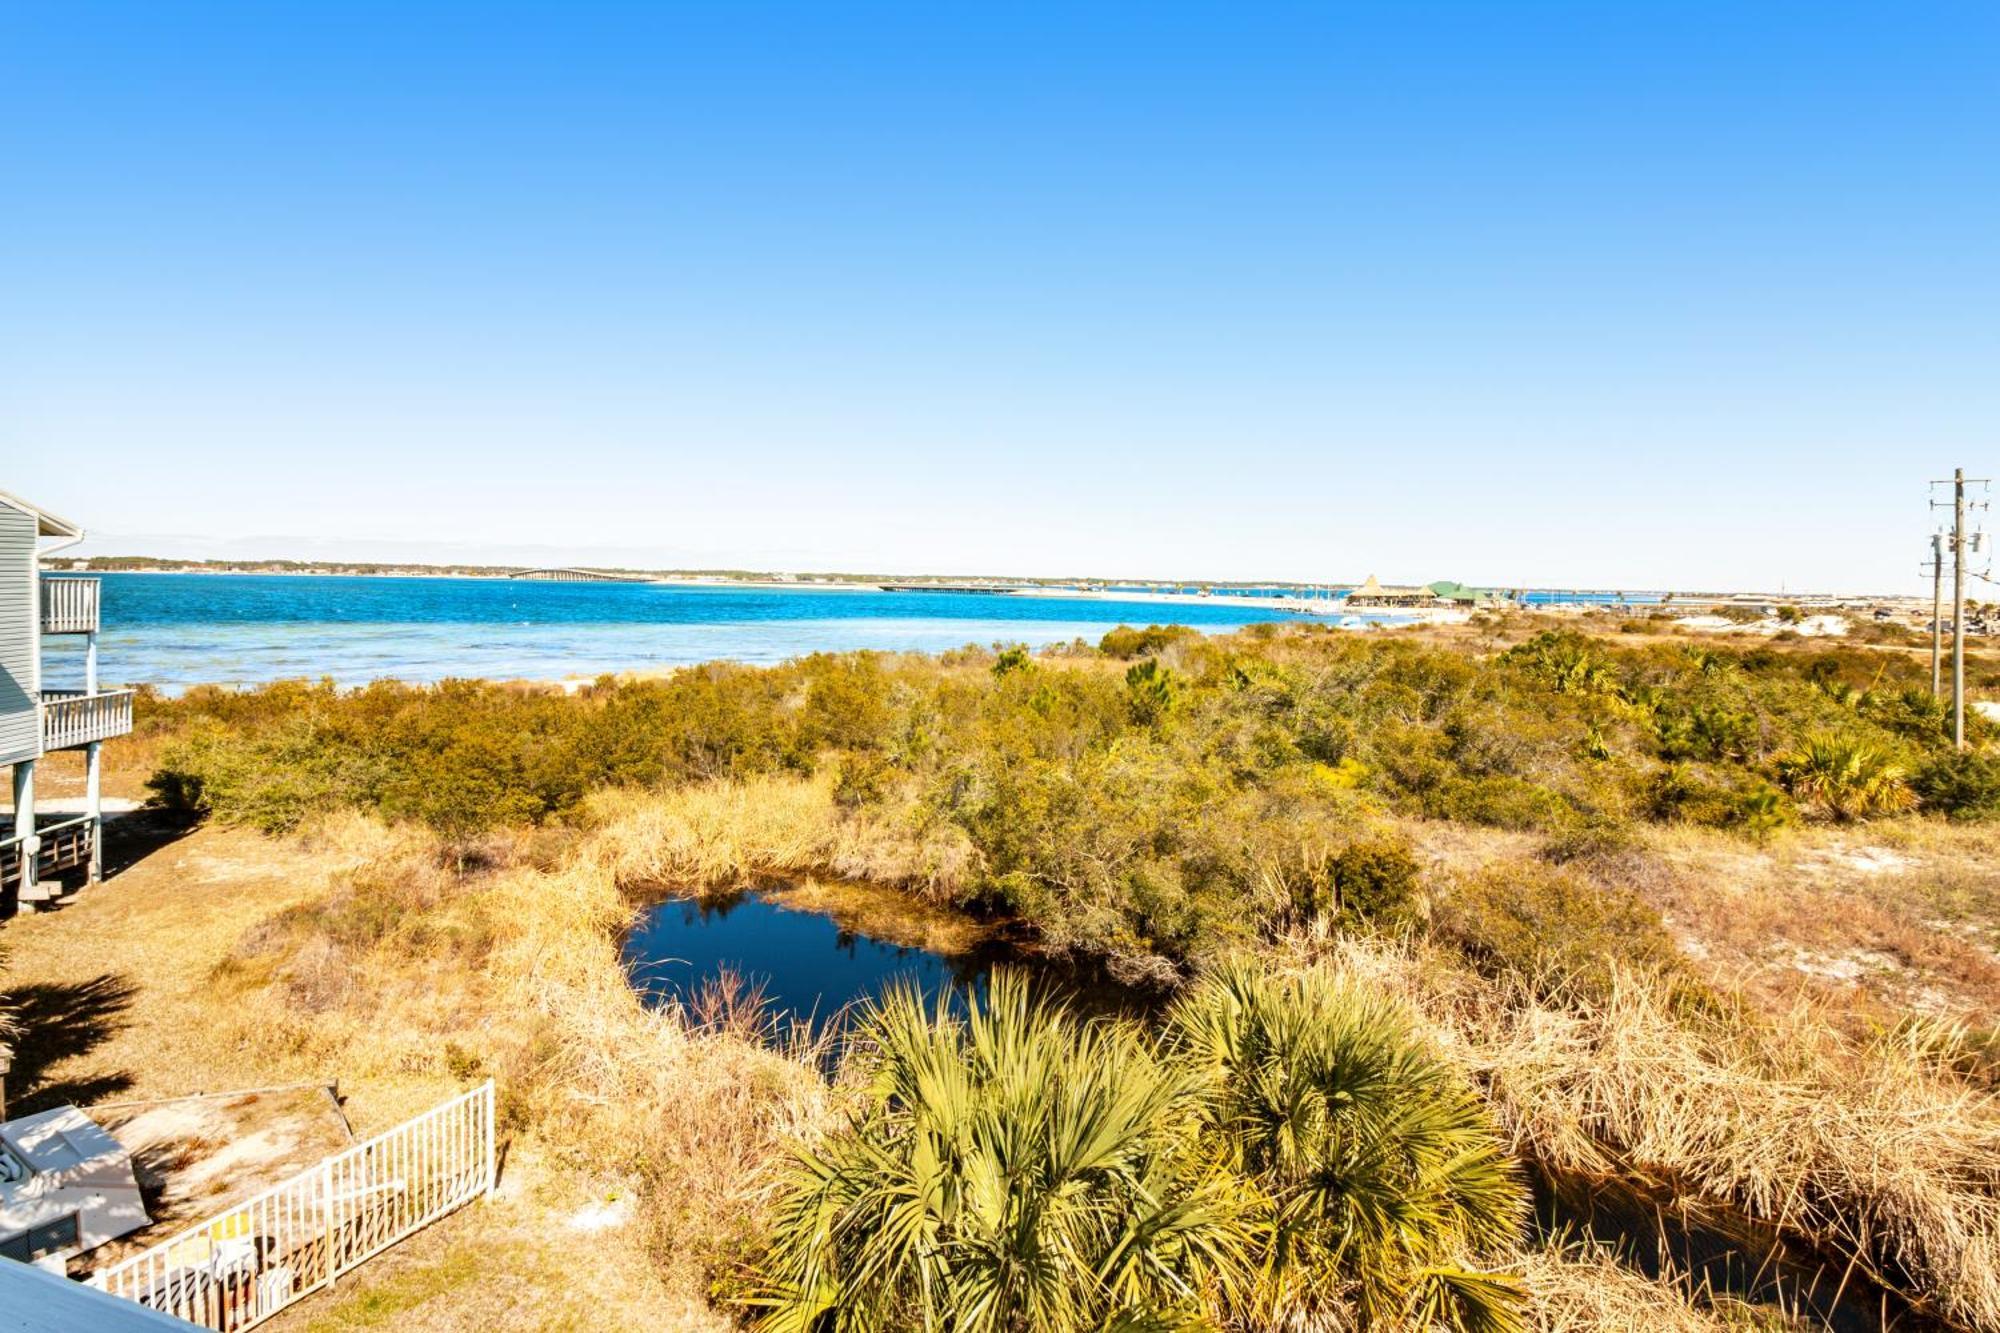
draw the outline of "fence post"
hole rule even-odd
[[[332,1159],[328,1158],[321,1164],[321,1188],[324,1214],[325,1284],[329,1290],[334,1287],[336,1274],[335,1261],[335,1222],[334,1209]]]
[[[496,1190],[496,1178],[495,1089],[494,1081],[490,1077],[484,1084],[481,1097],[485,1156],[485,1180],[482,1198],[490,1199]]]

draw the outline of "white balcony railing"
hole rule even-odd
[[[46,576],[41,579],[41,613],[42,633],[49,634],[90,633],[99,630],[101,581],[95,578]]]
[[[92,692],[67,690],[43,690],[42,695],[42,731],[44,752],[57,751],[128,734],[132,728],[134,690],[120,690]]]

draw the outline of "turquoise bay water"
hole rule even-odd
[[[811,652],[868,649],[935,652],[970,644],[1094,641],[1117,624],[1179,623],[1214,632],[1293,616],[1277,611],[1194,600],[1176,603],[1010,595],[532,582],[489,579],[109,573],[103,577],[102,678],[108,682],[147,682],[171,693],[198,683],[252,684],[276,679],[329,677],[344,685],[382,678],[430,682],[447,676],[546,679],[725,660],[770,664]],[[65,685],[81,675],[81,649],[71,640],[50,641],[50,685]]]

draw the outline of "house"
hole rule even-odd
[[[130,1155],[120,1143],[81,1110],[65,1105],[0,1124],[0,1257],[25,1262],[61,1262],[149,1224]]]
[[[102,871],[101,742],[131,731],[133,690],[101,688],[98,679],[99,579],[41,573],[43,558],[82,539],[82,529],[11,494],[0,492],[0,766],[12,766],[12,818],[0,828],[0,916],[55,900],[65,892],[61,877],[80,871],[85,882],[96,882]],[[86,755],[86,790],[82,813],[41,817],[36,809],[36,768],[46,754],[79,749]],[[84,641],[81,680],[56,689],[45,678],[44,639],[79,635]]]

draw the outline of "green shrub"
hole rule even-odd
[[[1935,748],[1935,713],[1907,694],[1926,678],[1922,661],[1845,648],[1724,650],[1550,632],[1500,656],[1302,623],[1212,640],[1172,627],[1115,632],[1104,651],[1137,658],[1111,671],[1096,651],[1077,659],[979,647],[933,659],[881,654],[818,654],[770,668],[713,664],[646,681],[601,680],[577,692],[470,682],[341,690],[324,681],[140,698],[135,733],[160,755],[154,787],[164,802],[277,832],[338,808],[427,822],[463,846],[494,825],[563,821],[591,791],[829,772],[840,809],[902,822],[899,832],[946,836],[972,850],[947,891],[958,901],[1021,919],[1053,946],[1182,966],[1261,932],[1294,908],[1292,882],[1318,849],[1345,845],[1368,808],[1561,836],[1581,826],[1654,818],[1760,833],[1794,816],[1793,798],[1771,787],[1769,755],[1803,736],[1838,732],[1892,759]],[[1786,767],[1800,800],[1820,805],[1807,772]],[[1287,892],[1269,892],[1271,867],[1286,867]],[[883,809],[892,789],[913,799]]]
[[[1202,638],[1201,632],[1190,627],[1178,625],[1152,625],[1142,629],[1121,625],[1106,633],[1099,642],[1100,651],[1108,656],[1127,660],[1141,656],[1156,655],[1175,644]]]
[[[997,656],[991,669],[994,677],[1003,677],[1016,672],[1026,671],[1032,667],[1033,660],[1026,646],[1016,645],[1002,650]]]
[[[1148,658],[1137,663],[1126,672],[1125,679],[1133,720],[1142,725],[1151,725],[1163,719],[1173,707],[1180,691],[1179,678],[1155,658]]]
[[[1687,823],[1705,827],[1736,830],[1760,838],[1797,821],[1797,810],[1785,792],[1758,778],[1735,773],[1728,783],[1708,779],[1690,765],[1670,764],[1652,774],[1645,787],[1643,801],[1649,816],[1656,821]]]
[[[960,1017],[943,998],[931,1009],[914,990],[895,990],[867,1010],[857,1031],[864,1098],[847,1125],[798,1155],[782,1185],[759,1295],[763,1329],[783,1333],[910,1329],[1073,1330],[1196,1327],[1205,1312],[1241,1302],[1257,1268],[1257,1194],[1202,1145],[1204,1085],[1196,1068],[1163,1057],[1134,1025],[1080,1022],[1032,1000],[1022,977],[996,974],[985,1003]]]
[[[1419,869],[1407,845],[1398,839],[1368,839],[1349,844],[1334,857],[1331,864],[1331,877],[1341,925],[1350,929],[1365,925],[1390,926],[1408,919],[1412,913],[1419,877]]]
[[[1616,689],[1616,676],[1610,665],[1600,657],[1589,638],[1573,631],[1544,631],[1532,639],[1507,651],[1500,660],[1516,667],[1556,693],[1607,693]]]
[[[879,754],[857,753],[842,756],[837,766],[833,793],[836,804],[848,811],[879,802],[889,790],[895,771],[894,764]]]
[[[1465,1075],[1435,1052],[1403,1010],[1381,995],[1322,973],[1278,980],[1240,962],[1227,964],[1175,1006],[1160,1041],[1129,1021],[1081,1021],[1032,997],[1019,974],[997,973],[984,1001],[926,1003],[912,990],[895,990],[864,1012],[852,1051],[858,1100],[845,1124],[799,1152],[780,1183],[769,1249],[752,1259],[760,1327],[780,1333],[933,1329],[1083,1331],[1302,1326],[1510,1330],[1521,1328],[1525,1300],[1517,1277],[1482,1266],[1505,1255],[1525,1218],[1526,1193],[1489,1114]]]
[[[1576,990],[1588,995],[1600,994],[1608,986],[1613,966],[1621,964],[1652,969],[1673,966],[1678,954],[1657,912],[1630,890],[1601,886],[1563,866],[1523,863],[1474,873],[1455,882],[1443,896],[1436,917],[1440,934],[1490,973],[1524,976],[1550,994]]]
[[[1917,769],[1910,784],[1924,808],[1958,820],[1984,820],[2000,816],[2000,757],[1980,752],[1951,750],[1934,756]]]

